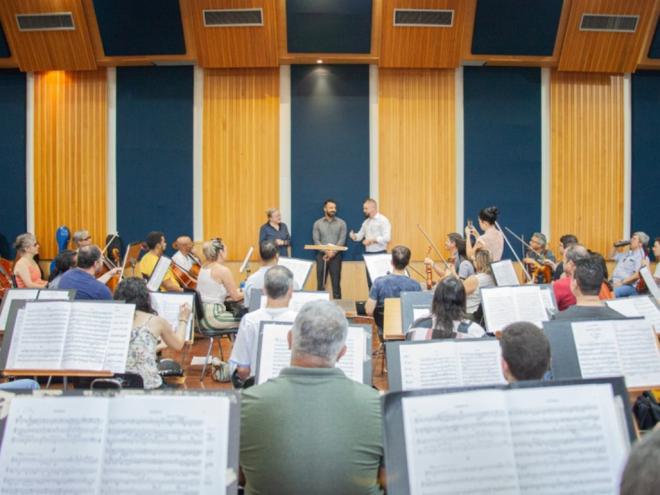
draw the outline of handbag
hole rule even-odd
[[[640,430],[651,430],[660,420],[660,407],[653,393],[649,391],[644,391],[643,394],[638,397],[633,406],[632,410]]]

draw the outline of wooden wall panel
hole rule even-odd
[[[96,69],[95,57],[90,38],[83,6],[79,0],[1,0],[0,5],[0,15],[11,50],[17,59],[21,71],[66,70],[91,70]],[[71,12],[73,16],[75,29],[67,31],[22,32],[18,30],[15,15],[20,14],[55,13],[57,12]]]
[[[254,259],[258,259],[258,229],[266,220],[265,211],[270,207],[277,207],[279,200],[279,69],[241,69],[237,70],[206,70],[204,79],[203,146],[203,210],[205,239],[220,236],[227,242],[230,259],[242,259],[250,245],[255,247]]]
[[[550,98],[551,104],[551,241],[555,246],[562,234],[574,233],[585,246],[607,255],[613,241],[621,238],[623,227],[624,134],[623,117],[623,76],[552,72]]]
[[[195,42],[199,65],[206,68],[253,67],[278,67],[278,51],[276,9],[275,0],[187,0],[189,14],[192,18],[193,35]],[[262,8],[264,25],[257,27],[218,27],[208,28],[204,26],[203,9],[238,9],[254,8]]]
[[[56,254],[55,233],[58,226],[65,225],[73,232],[80,229],[88,229],[97,244],[103,244],[106,234],[107,109],[107,78],[105,70],[90,72],[48,72],[34,74],[34,174],[35,226],[36,234],[42,245],[42,257],[50,258]]]
[[[384,0],[382,23],[382,40],[380,58],[380,67],[415,68],[453,68],[458,67],[461,53],[461,45],[466,24],[474,21],[474,0]],[[453,27],[394,27],[393,22],[395,8],[412,9],[447,9],[454,10]]]
[[[413,259],[423,259],[429,245],[415,225],[421,224],[440,248],[444,250],[444,241],[447,234],[455,230],[455,155],[455,82],[453,70],[438,70],[418,69],[414,70],[380,69],[379,74],[379,183],[380,209],[392,222],[393,232],[391,247],[401,243],[412,250]]]
[[[559,63],[559,70],[566,71],[599,72],[621,73],[634,71],[640,57],[655,10],[655,0],[573,0]],[[636,15],[640,16],[635,33],[579,31],[583,13],[598,14]]]

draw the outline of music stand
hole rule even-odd
[[[309,244],[304,246],[304,250],[327,251],[332,251],[337,252],[346,251],[349,249],[345,246],[340,246],[332,244]],[[327,269],[327,261],[324,257],[323,262],[323,277],[324,289],[325,289]]]

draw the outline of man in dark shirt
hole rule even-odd
[[[75,300],[112,300],[112,295],[107,286],[96,280],[95,276],[102,266],[101,251],[98,247],[94,245],[80,247],[77,258],[77,267],[69,270],[62,275],[59,285],[59,289],[75,289],[76,293]]]
[[[337,205],[335,201],[331,199],[327,199],[323,205],[324,216],[314,223],[312,236],[314,244],[319,245],[328,245],[345,246],[346,242],[347,228],[345,221],[336,216],[337,209]],[[341,280],[342,254],[340,251],[328,250],[326,251],[318,251],[316,258],[317,278],[317,290],[321,291],[325,289],[328,273],[330,274],[332,285],[333,299],[341,299]]]
[[[365,310],[368,315],[373,315],[376,308],[383,308],[385,298],[396,298],[400,297],[401,292],[421,291],[421,287],[419,283],[411,279],[406,272],[406,268],[410,262],[411,252],[409,248],[399,245],[392,250],[392,272],[387,275],[379,277],[375,280],[371,288],[368,299],[365,305]]]
[[[599,294],[604,276],[602,263],[593,256],[588,256],[587,258],[579,259],[574,262],[574,269],[573,278],[571,282],[571,288],[575,296],[577,303],[562,311],[555,315],[555,320],[574,320],[585,319],[589,320],[598,319],[616,319],[624,317],[621,314],[606,306],[599,298]]]

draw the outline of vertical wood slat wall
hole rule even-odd
[[[206,70],[204,77],[203,144],[203,218],[205,239],[221,236],[229,248],[229,258],[236,260],[243,257],[250,246],[256,248],[252,259],[258,259],[258,229],[266,220],[265,211],[271,207],[278,207],[279,197],[279,69],[262,69]]]
[[[95,243],[102,245],[106,234],[107,110],[107,72],[103,69],[98,71],[86,71],[70,72],[58,71],[35,73],[34,78],[34,196],[35,234],[40,241],[42,258],[53,258],[57,252],[55,233],[59,225],[66,225],[72,233],[81,229],[89,230]]]
[[[448,233],[455,230],[456,177],[455,164],[456,151],[455,106],[455,70],[418,70],[380,69],[379,75],[379,195],[381,200],[380,209],[391,221],[393,228],[391,247],[402,243],[411,249],[413,259],[423,259],[427,252],[429,244],[417,228],[417,223],[422,226],[440,249],[444,252],[444,241]]]
[[[623,76],[579,73],[565,73],[553,71],[551,78],[550,98],[551,128],[551,239],[555,245],[562,234],[573,233],[587,247],[606,256],[613,241],[621,238],[623,226],[624,176],[624,127]]]

